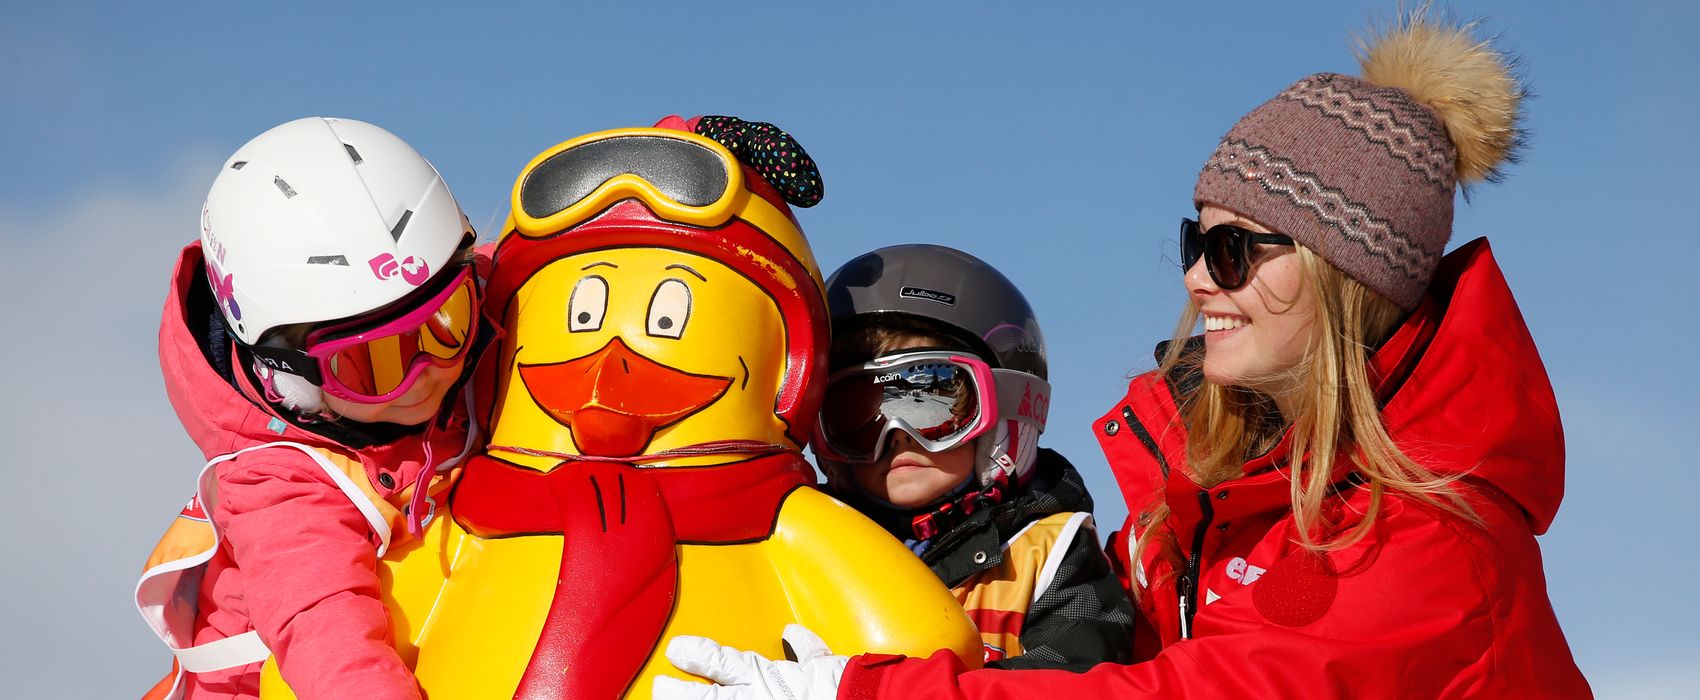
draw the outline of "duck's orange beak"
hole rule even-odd
[[[520,364],[517,369],[530,396],[555,420],[571,429],[573,441],[582,454],[609,457],[627,457],[640,454],[658,430],[691,415],[716,401],[732,383],[732,378],[688,373],[660,364],[633,351],[617,336],[591,355],[563,362],[535,365]]]

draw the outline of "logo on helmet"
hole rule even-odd
[[[951,294],[923,288],[906,286],[900,288],[899,295],[903,298],[921,299],[949,306],[954,306],[957,298]]]
[[[223,274],[218,265],[212,258],[206,258],[205,264],[209,285],[218,304],[233,321],[240,321],[242,317],[241,309],[234,298],[233,274]]]
[[[1041,351],[1038,341],[1022,327],[1006,323],[995,327],[986,333],[982,338],[994,351],[999,352],[1037,353]]]
[[[225,259],[226,249],[212,230],[210,223],[210,211],[204,203],[200,219],[201,232],[206,250],[209,254],[209,259],[222,263]]]
[[[384,253],[372,258],[369,262],[372,271],[377,278],[381,280],[393,278],[399,275],[407,283],[412,286],[419,286],[429,279],[429,267],[427,263],[416,256],[411,255],[398,262],[392,254]]]

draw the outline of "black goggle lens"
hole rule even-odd
[[[624,136],[583,144],[557,153],[533,168],[520,189],[520,204],[526,215],[539,220],[563,211],[589,196],[605,183],[620,175],[631,174],[648,182],[673,201],[686,206],[703,207],[718,202],[728,185],[729,173],[721,156],[699,144],[677,139],[653,136]]]

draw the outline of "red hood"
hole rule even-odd
[[[776,238],[747,220],[736,218],[712,229],[663,220],[639,199],[625,199],[585,221],[541,237],[527,237],[509,229],[495,243],[484,293],[484,312],[497,337],[475,372],[472,391],[479,398],[478,417],[487,434],[506,387],[498,387],[502,349],[510,301],[534,274],[560,258],[595,249],[619,247],[652,247],[678,250],[711,258],[737,271],[772,296],[786,325],[786,373],[775,403],[775,413],[787,426],[787,433],[796,445],[807,444],[825,387],[816,374],[825,371],[829,326],[824,298],[818,291],[818,273]],[[797,221],[783,196],[748,162],[742,164],[745,187],[755,196],[767,201],[796,227]],[[686,120],[670,115],[654,127],[694,133],[699,117]]]
[[[207,459],[255,445],[278,441],[290,441],[358,456],[369,471],[400,469],[404,484],[421,462],[421,440],[397,439],[389,444],[353,450],[330,439],[305,430],[275,415],[260,400],[252,400],[230,385],[209,363],[189,324],[204,324],[204,318],[188,318],[191,292],[197,285],[204,285],[203,251],[199,242],[188,245],[180,255],[162,315],[159,337],[160,365],[169,400],[188,435]],[[456,428],[431,431],[437,460],[460,453],[465,439],[464,420],[450,421]],[[235,373],[249,395],[259,397],[258,389],[247,384],[244,373]],[[205,312],[211,314],[214,308],[208,305]]]
[[[1415,314],[1376,358],[1377,367],[1409,366],[1405,378],[1383,410],[1386,424],[1404,452],[1416,461],[1444,474],[1463,474],[1492,485],[1522,506],[1536,535],[1547,531],[1564,493],[1564,439],[1556,400],[1543,364],[1517,304],[1484,238],[1475,240],[1444,257],[1428,291],[1436,303],[1433,315]],[[1434,335],[1425,348],[1416,345],[1398,353],[1396,342],[1432,322]]]
[[[1563,492],[1563,434],[1555,399],[1543,365],[1520,312],[1485,239],[1478,239],[1445,256],[1435,274],[1424,302],[1372,359],[1371,372],[1383,381],[1384,421],[1395,440],[1409,457],[1442,475],[1466,475],[1473,481],[1492,485],[1524,509],[1533,533],[1545,533],[1557,511]],[[1182,473],[1168,474],[1169,466],[1183,463],[1188,437],[1180,427],[1173,395],[1154,372],[1134,378],[1127,398],[1100,421],[1099,426],[1127,425],[1145,447],[1134,449],[1107,430],[1098,435],[1131,510],[1142,509],[1161,493],[1175,514],[1188,523],[1201,517],[1195,496],[1201,489]],[[1282,472],[1265,468],[1285,457],[1287,439],[1273,450],[1246,465],[1248,475],[1216,488],[1234,487],[1235,507],[1257,511],[1290,509],[1288,485]]]

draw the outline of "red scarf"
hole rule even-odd
[[[675,604],[678,582],[677,544],[734,544],[764,540],[771,534],[782,502],[792,490],[814,483],[813,469],[797,453],[782,453],[714,467],[640,468],[616,462],[567,462],[548,472],[537,472],[482,455],[470,459],[451,499],[455,521],[480,538],[553,535],[565,537],[558,583],[543,630],[514,696],[518,700],[606,699],[623,695],[656,649]]]

